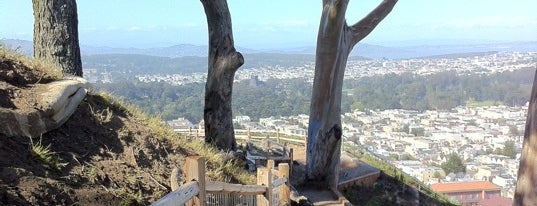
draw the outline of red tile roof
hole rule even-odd
[[[430,186],[432,190],[442,193],[464,192],[469,191],[489,191],[502,190],[499,186],[487,181],[472,181],[470,182],[459,182],[441,183],[437,183]]]

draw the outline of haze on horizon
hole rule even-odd
[[[525,41],[537,41],[537,15],[534,11],[537,6],[537,0],[516,0],[512,1],[494,0],[440,0],[436,1],[424,0],[400,0],[392,12],[362,43],[386,46],[403,46],[427,44],[456,44]],[[207,29],[205,13],[199,0],[186,0],[140,1],[117,0],[113,1],[97,0],[87,1],[77,0],[79,20],[79,32],[81,44],[85,45],[115,47],[135,47],[142,48],[166,46],[182,44],[207,45]],[[311,47],[315,45],[321,9],[321,1],[296,0],[250,1],[228,0],[232,19],[236,46],[257,49],[272,49],[306,47]],[[33,13],[31,1],[9,0],[0,0],[0,39],[13,39],[32,40],[33,30]],[[380,1],[351,0],[347,12],[347,23],[353,24],[371,11]]]

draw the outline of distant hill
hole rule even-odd
[[[172,58],[168,57],[154,56],[138,54],[97,54],[95,55],[87,55],[82,58],[84,68],[104,69],[111,71],[123,73],[123,72],[139,74],[153,74],[160,73],[164,74],[181,73],[207,72],[207,57],[195,56],[185,56]],[[310,64],[314,62],[315,56],[310,54],[290,54],[268,53],[245,53],[243,58],[247,59],[241,69],[257,68],[265,66],[274,66],[278,65],[282,67],[302,66],[305,64]],[[350,59],[364,59],[359,57],[353,57]]]
[[[0,42],[0,44],[4,45],[8,48],[14,50],[16,50],[21,53],[28,56],[33,56],[33,44],[31,41],[12,39],[1,39]]]
[[[537,52],[537,41],[521,42],[485,42],[481,43],[475,42],[462,42],[461,40],[460,44],[427,44],[419,45],[419,42],[414,42],[413,46],[408,45],[391,47],[360,43],[354,48],[350,55],[374,59],[380,59],[384,58],[393,59],[399,59],[414,58],[450,54],[477,52],[487,52],[491,51],[502,52]],[[99,47],[84,45],[81,46],[82,55],[121,54],[132,54],[165,57],[169,57],[173,58],[191,56],[202,57],[207,56],[207,46],[194,45],[188,44],[181,44],[166,47],[144,48],[121,48]],[[315,45],[308,47],[302,47],[274,50],[260,50],[239,47],[237,50],[244,54],[258,54],[258,53],[315,55]],[[31,41],[8,39],[2,39],[0,42],[6,45],[10,48],[18,48],[23,54],[32,55],[33,50]]]
[[[493,51],[498,52],[537,52],[537,41],[532,42],[518,42],[496,43],[469,44],[441,45],[430,45],[408,46],[401,46],[387,47],[383,46],[360,43],[355,46],[350,55],[351,56],[359,56],[374,59],[380,59],[384,58],[391,59],[397,59],[420,58],[432,56],[449,55],[462,53],[485,52],[489,52]],[[278,51],[276,52],[288,53],[315,54],[315,46],[307,47],[296,48],[284,51]]]

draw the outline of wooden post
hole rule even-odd
[[[270,140],[269,136],[267,134],[266,139],[266,152],[265,152],[267,163],[268,165],[268,161],[271,155],[270,154],[270,147],[271,145],[269,140]]]
[[[277,142],[280,143],[280,129],[277,129]]]
[[[189,127],[189,131],[188,136],[192,136],[192,127]]]
[[[251,140],[251,134],[250,129],[249,127],[247,132],[248,144]]]
[[[187,182],[192,181],[197,181],[198,183],[199,190],[200,190],[197,196],[197,198],[194,198],[190,201],[189,201],[187,205],[192,206],[194,205],[199,206],[204,206],[206,205],[206,201],[205,178],[205,162],[203,157],[199,156],[188,156],[186,162],[186,174]]]
[[[170,179],[171,190],[174,191],[180,187],[179,182],[180,175],[180,171],[178,167],[176,165],[172,170],[171,174]]]
[[[290,205],[290,173],[289,168],[290,168],[288,163],[282,163],[278,164],[278,176],[279,178],[283,178],[283,177],[287,179],[286,183],[284,185],[280,186],[279,195],[280,201],[279,199],[279,204],[288,205]]]
[[[293,170],[293,148],[290,148],[289,158],[290,158],[289,169],[290,173],[289,171],[290,177],[291,177]]]
[[[271,204],[272,192],[272,182],[270,178],[272,174],[271,173],[271,169],[266,167],[259,167],[257,170],[257,185],[264,185],[267,189],[264,195],[257,195],[257,205],[260,206],[269,206],[273,204]]]
[[[267,168],[270,169],[274,169],[275,164],[274,160],[267,160]]]
[[[199,129],[197,129],[196,132],[196,139],[199,138]]]

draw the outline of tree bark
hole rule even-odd
[[[231,106],[232,96],[232,88],[235,73],[244,62],[242,54],[236,51],[234,47],[231,18],[226,0],[201,0],[204,7],[207,18],[209,37],[208,73],[205,91],[204,119],[205,125],[205,140],[207,143],[214,144],[220,149],[229,150],[236,150],[236,144],[232,119],[232,110]]]
[[[533,86],[529,105],[525,129],[522,152],[519,167],[517,184],[516,186],[513,205],[520,206],[525,205],[523,206],[535,205],[537,202],[537,81],[537,70],[534,77]]]
[[[79,44],[78,29],[77,8],[75,0],[33,0],[34,22],[34,58],[38,59],[42,59],[51,63],[61,69],[64,74],[74,75],[79,76],[83,76]]]
[[[397,0],[385,0],[368,15],[351,27],[346,25],[345,16],[348,0],[323,0],[323,9],[318,33],[314,82],[313,87],[308,130],[307,153],[307,167],[306,172],[307,179],[322,187],[337,187],[338,181],[342,131],[340,114],[341,110],[342,86],[345,68],[348,56],[355,44],[368,35],[391,11]]]

